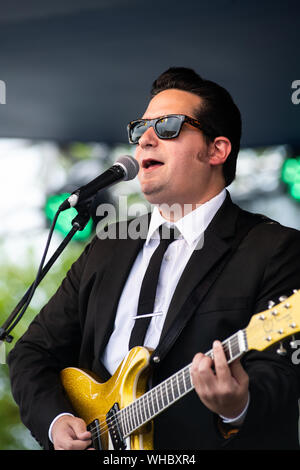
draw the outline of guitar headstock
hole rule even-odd
[[[261,351],[278,342],[282,341],[287,337],[294,335],[300,331],[300,291],[295,290],[293,295],[289,297],[280,297],[277,306],[271,301],[268,309],[253,316],[245,330],[248,344],[248,349],[255,349]]]

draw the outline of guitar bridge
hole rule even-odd
[[[123,437],[119,421],[117,415],[119,411],[119,406],[116,402],[108,412],[106,416],[106,424],[107,422],[109,432],[113,447],[114,450],[125,450],[127,446]]]

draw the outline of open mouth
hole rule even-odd
[[[152,159],[144,159],[142,163],[142,167],[145,169],[153,168],[156,167],[161,166],[165,163]]]

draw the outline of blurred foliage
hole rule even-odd
[[[0,431],[0,450],[36,450],[41,448],[32,437],[30,433],[20,421],[19,410],[12,397],[8,375],[8,366],[5,364],[0,364],[0,418],[1,422]],[[73,241],[68,246],[50,270],[37,289],[29,307],[24,316],[12,332],[13,340],[11,344],[5,343],[6,351],[6,355],[11,350],[17,340],[26,330],[33,319],[47,301],[55,292],[73,262],[80,254],[84,248],[84,245]],[[0,289],[0,324],[2,325],[20,300],[35,278],[37,267],[33,261],[33,249],[29,249],[26,258],[26,263],[22,262],[22,266],[14,264],[4,258],[4,250],[1,250],[0,244],[1,260]]]

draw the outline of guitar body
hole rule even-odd
[[[191,363],[151,389],[146,391],[150,367],[149,362],[151,351],[143,347],[136,347],[131,349],[112,377],[106,383],[101,383],[97,377],[90,373],[76,368],[66,368],[61,373],[62,383],[75,411],[86,423],[92,434],[94,448],[106,449],[153,450],[153,418],[194,389],[190,373]],[[246,328],[237,332],[221,343],[228,363],[230,363],[251,349],[262,351],[279,342],[280,346],[276,352],[281,355],[285,355],[287,351],[282,347],[282,341],[292,335],[291,348],[297,347],[294,335],[300,332],[300,291],[295,290],[293,295],[288,298],[282,296],[279,304],[269,306],[267,310],[254,315]],[[213,351],[211,350],[205,354],[213,359]]]
[[[111,449],[111,441],[107,425],[107,414],[116,402],[121,410],[123,409],[145,393],[149,374],[149,363],[150,353],[148,349],[141,347],[136,347],[131,349],[114,374],[108,381],[103,383],[92,373],[72,367],[61,370],[61,381],[74,410],[85,422],[87,425],[99,419],[101,439],[101,449],[106,450]],[[127,449],[132,450],[149,450],[153,449],[153,423],[151,422],[146,424],[133,433],[126,439]]]

